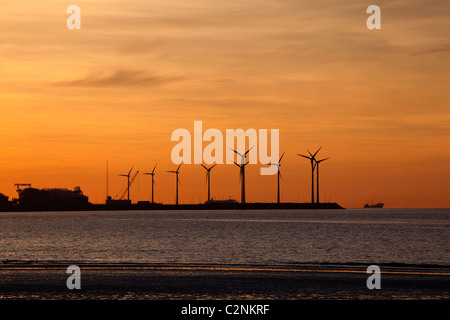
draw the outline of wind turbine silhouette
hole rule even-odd
[[[153,205],[154,201],[154,188],[155,180],[154,182],[155,170],[157,165],[156,163],[152,171],[153,172],[147,173],[142,173],[145,175],[151,175],[152,177],[152,183],[151,202]]]
[[[209,168],[208,168],[202,164],[201,165],[206,171],[206,180],[208,188],[208,204],[210,201],[210,184],[211,176],[210,178],[211,170],[218,164],[215,164]]]
[[[281,164],[280,163],[284,155],[284,152],[279,159],[278,163],[274,164],[270,164],[270,165],[277,166],[277,199],[277,203],[280,203],[280,178],[282,178],[281,174],[280,169]]]
[[[306,156],[301,154],[296,154],[299,156],[309,159],[311,163],[311,203],[314,203],[314,172],[316,164],[316,160],[315,157],[322,147],[322,145],[314,154],[314,155],[309,152],[309,150],[307,150],[310,156]]]
[[[132,167],[128,173],[129,174],[121,174],[118,176],[122,176],[127,177],[127,199],[129,202],[130,198],[130,175],[134,167],[133,165]]]
[[[317,190],[316,194],[317,198],[317,203],[320,203],[319,196],[319,165],[320,163],[329,159],[331,158],[323,158],[325,159],[317,160],[316,161],[316,171],[317,169],[316,176],[317,182],[316,184]]]
[[[237,164],[235,161],[234,164],[240,168],[241,191],[241,203],[244,204],[245,204],[245,166],[250,162],[245,163],[245,159],[250,150],[252,150],[254,146],[249,149],[243,154],[242,154],[231,148],[229,148],[237,154],[237,155],[241,157],[241,164]]]
[[[176,175],[176,200],[175,204],[178,205],[178,186],[180,182],[180,181],[178,176],[180,167],[181,167],[182,163],[178,166],[178,167],[176,171],[166,171],[170,173],[175,173]]]

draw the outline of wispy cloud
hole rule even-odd
[[[112,87],[135,86],[157,86],[181,80],[182,76],[161,76],[147,73],[143,70],[118,70],[107,74],[100,72],[91,73],[84,78],[66,81],[61,81],[54,84],[58,86],[77,87]]]
[[[417,56],[427,54],[438,53],[443,52],[450,51],[450,44],[443,46],[434,48],[419,50],[415,51],[410,53],[411,56]]]

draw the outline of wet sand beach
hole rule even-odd
[[[69,290],[66,285],[66,280],[70,275],[65,272],[69,264],[49,264],[5,263],[0,266],[0,299],[53,300],[199,300],[205,299],[250,300],[264,299],[269,300],[347,300],[351,299],[368,300],[400,300],[421,299],[448,300],[450,296],[450,268],[439,266],[381,266],[381,289],[369,290],[366,285],[367,278],[371,275],[366,273],[367,266],[359,265],[305,265],[283,266],[215,265],[114,264],[78,264],[81,270],[81,290]]]

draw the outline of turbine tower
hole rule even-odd
[[[310,156],[306,156],[301,154],[296,154],[299,156],[309,159],[311,164],[311,203],[314,203],[314,172],[316,164],[316,160],[315,157],[322,147],[320,147],[314,154],[314,155],[309,152],[309,150],[307,150]]]
[[[127,198],[128,202],[130,199],[130,175],[134,167],[133,165],[132,167],[128,173],[129,174],[122,174],[118,176],[122,176],[127,177]]]
[[[142,173],[145,175],[151,175],[152,177],[152,184],[151,199],[151,203],[154,204],[154,188],[155,180],[154,182],[155,170],[157,165],[156,163],[152,171],[153,172],[147,173]]]
[[[274,164],[270,164],[270,165],[277,166],[277,202],[279,205],[280,201],[280,179],[282,178],[280,170],[280,163],[284,155],[284,152],[279,159],[278,163]]]
[[[316,183],[317,193],[316,191],[317,201],[315,202],[320,203],[319,196],[319,164],[324,161],[329,159],[331,158],[323,158],[325,159],[317,160],[316,161],[316,177],[317,181]]]
[[[245,159],[250,150],[254,147],[254,146],[249,149],[243,154],[242,154],[231,148],[229,148],[237,154],[237,155],[241,157],[241,164],[237,164],[235,161],[234,164],[240,168],[241,191],[241,203],[244,204],[245,204],[245,166],[250,162],[245,163]]]
[[[209,168],[208,168],[202,164],[201,165],[206,171],[206,180],[208,188],[208,203],[209,203],[211,199],[210,198],[210,184],[211,176],[210,178],[211,170],[218,164],[215,164]]]
[[[173,173],[176,175],[176,199],[175,204],[178,205],[178,186],[180,182],[178,175],[179,174],[179,170],[182,164],[182,162],[178,167],[176,171],[168,171],[166,172]]]

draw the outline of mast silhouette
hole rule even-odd
[[[322,145],[314,154],[314,155],[309,152],[309,150],[307,150],[310,156],[306,156],[301,154],[297,154],[297,155],[305,158],[310,160],[311,166],[311,203],[314,203],[314,172],[316,165],[316,161],[315,157],[322,147]]]
[[[145,173],[142,174],[146,175],[150,175],[152,176],[152,180],[151,197],[151,203],[154,204],[154,188],[155,180],[154,182],[155,170],[157,165],[156,163],[152,171],[153,172]]]
[[[211,170],[218,164],[215,164],[209,168],[208,168],[202,164],[201,165],[206,171],[206,179],[208,191],[208,200],[206,201],[210,202],[211,201],[210,194],[210,188],[211,174]]]
[[[316,163],[316,177],[317,181],[316,183],[317,193],[316,191],[317,201],[315,202],[320,203],[319,194],[319,165],[320,163],[329,159],[331,158],[324,158],[326,159],[317,160]]]
[[[277,166],[277,202],[279,205],[280,201],[280,179],[282,179],[281,173],[280,171],[281,161],[285,153],[283,153],[279,159],[278,163],[274,164],[270,164],[270,165]]]
[[[118,176],[122,176],[127,177],[127,198],[128,202],[130,199],[130,175],[134,167],[133,165],[132,167],[128,173],[129,174],[122,174]]]
[[[175,204],[178,205],[178,186],[180,182],[178,175],[179,175],[179,170],[182,164],[182,162],[178,167],[176,171],[168,171],[166,172],[173,173],[176,175],[176,199]]]
[[[254,147],[254,146],[249,149],[243,154],[242,154],[231,148],[229,148],[237,154],[237,155],[241,157],[241,164],[237,164],[235,161],[234,164],[240,168],[240,172],[241,190],[241,203],[244,204],[246,203],[245,196],[245,166],[250,162],[245,163],[245,159],[250,150]]]

